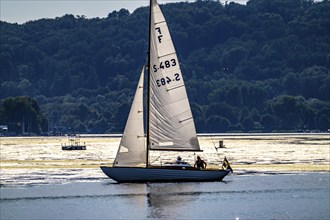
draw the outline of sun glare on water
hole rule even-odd
[[[235,172],[233,173],[249,172],[330,172],[330,139],[329,134],[318,134],[311,135],[307,134],[277,135],[250,135],[200,136],[199,141],[203,152],[197,154],[181,152],[152,152],[149,160],[156,164],[160,164],[174,161],[179,154],[186,162],[193,163],[197,155],[200,155],[208,164],[208,168],[216,168],[220,166],[225,155]],[[115,157],[118,147],[120,141],[120,137],[113,138],[105,137],[84,137],[79,140],[87,146],[87,150],[77,151],[62,151],[61,144],[67,142],[67,137],[0,137],[1,173],[1,184],[4,185],[15,183],[36,183],[59,182],[77,180],[88,180],[106,178],[98,166],[105,165],[111,165]],[[220,140],[224,142],[224,148],[220,148],[216,152],[215,147],[219,147]]]

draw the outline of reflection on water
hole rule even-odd
[[[152,184],[147,184],[147,191],[148,189],[147,197],[147,201],[149,209],[148,218],[157,218],[155,219],[165,218],[169,215],[166,210],[172,210],[171,214],[175,216],[177,212],[178,219],[180,216],[180,209],[177,207],[182,207],[187,203],[189,198],[187,195],[194,194],[196,190],[191,184],[187,183],[154,183]]]
[[[93,180],[106,179],[106,177],[99,168],[100,165],[111,164],[114,159],[121,138],[95,137],[85,137],[81,138],[81,142],[85,142],[87,146],[87,150],[83,151],[61,151],[61,144],[67,141],[66,137],[0,137],[1,173],[0,179],[1,186],[37,184],[62,183],[77,181],[89,181]],[[199,137],[199,139],[203,153],[199,154],[208,162],[209,166],[220,165],[225,155],[230,162],[236,173],[269,172],[316,171],[330,171],[330,138],[329,134],[292,134],[278,135],[279,134],[268,135],[254,134],[246,135],[229,134],[221,136],[205,136]],[[150,161],[154,161],[154,163],[164,163],[174,161],[178,154],[186,161],[193,164],[196,156],[190,152],[186,153],[174,152],[161,152],[161,158],[159,152],[152,152]],[[219,140],[224,142],[225,148],[220,148],[218,154],[213,148],[219,146]]]
[[[229,175],[226,182],[178,183],[121,184],[115,183],[108,179],[92,182],[77,182],[66,184],[50,184],[31,187],[8,187],[0,189],[0,219],[150,219],[159,219],[163,218],[172,219],[306,219],[329,219],[329,186],[330,182],[328,173],[301,173],[299,174],[271,175]]]
[[[329,212],[329,192],[329,175],[325,174],[315,174],[299,175],[294,174],[290,175],[242,176],[231,176],[227,179],[231,182],[193,183],[170,183],[150,184],[147,186],[148,194],[148,218],[191,219],[236,219],[234,218],[250,219],[327,219]]]

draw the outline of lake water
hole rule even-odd
[[[27,187],[1,188],[1,219],[144,219],[151,218],[158,219],[162,218],[177,219],[329,219],[329,173],[304,173],[306,174],[250,175],[236,175],[228,176],[224,182],[196,183],[161,183],[139,184],[115,184],[107,179],[91,182],[77,182],[65,184],[56,184]]]
[[[229,175],[221,182],[193,183],[158,183],[136,184],[118,184],[106,177],[98,167],[102,164],[107,164],[113,161],[120,139],[116,138],[85,137],[80,140],[87,145],[87,151],[61,151],[61,143],[68,141],[60,137],[15,138],[1,137],[1,158],[0,219],[158,219],[162,218],[177,219],[330,219],[330,134],[316,135],[289,134],[291,135],[256,135],[199,137],[204,153],[200,155],[214,166],[226,156],[234,169],[234,174]],[[177,154],[163,153],[160,158],[155,154],[151,155],[155,164],[174,160]],[[219,150],[219,155],[213,151],[219,140],[223,140],[226,148]],[[180,156],[189,162],[193,162],[195,155],[185,153]]]

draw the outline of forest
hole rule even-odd
[[[169,3],[160,5],[166,19],[177,51],[198,133],[215,132],[274,132],[327,131],[330,127],[330,1],[294,0],[249,0],[246,5],[207,0],[192,2]],[[84,15],[76,16],[68,14],[52,19],[44,19],[29,21],[23,24],[9,23],[1,21],[0,50],[1,85],[0,102],[0,124],[20,124],[29,125],[21,114],[8,115],[14,113],[9,110],[20,102],[37,109],[34,119],[38,121],[38,125],[15,130],[19,133],[28,130],[35,133],[50,132],[107,133],[121,133],[124,128],[141,69],[146,61],[148,45],[148,7],[141,7],[131,13],[126,9],[110,12],[106,18],[97,18],[87,19]]]

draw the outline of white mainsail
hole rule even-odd
[[[195,127],[187,95],[178,60],[166,22],[158,4],[156,0],[152,0],[151,10],[150,47],[150,98],[149,121],[149,127],[150,149],[155,150],[190,150],[199,151],[200,149]]]
[[[147,134],[148,146],[145,147],[143,131],[142,95],[143,71],[141,74],[139,85],[136,92],[129,116],[113,167],[107,166],[101,166],[102,171],[108,176],[119,183],[123,182],[172,182],[195,181],[221,181],[229,172],[229,170],[217,169],[211,169],[206,171],[191,167],[175,166],[149,166],[148,158],[149,150],[158,150],[199,151],[200,149],[192,116],[177,56],[165,21],[156,0],[150,0],[150,29],[148,91],[147,109],[148,115],[148,130]],[[141,162],[145,164],[145,167],[140,167]]]
[[[131,108],[124,131],[115,160],[113,166],[137,166],[141,164],[146,163],[146,150],[144,133],[143,118],[143,91],[144,71],[143,67]]]

